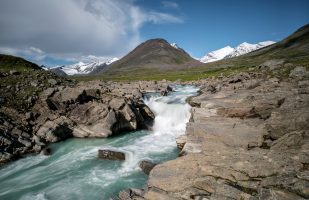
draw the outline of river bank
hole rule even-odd
[[[178,146],[182,148],[178,158],[156,166],[150,174],[147,193],[143,195],[145,199],[237,199],[309,199],[309,180],[308,176],[309,152],[309,103],[309,75],[305,68],[298,67],[291,71],[289,77],[276,76],[270,77],[265,73],[257,72],[241,73],[227,77],[213,78],[197,82],[201,87],[201,95],[189,99],[193,107],[191,119],[186,128],[186,135],[178,139]]]

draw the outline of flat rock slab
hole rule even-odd
[[[98,158],[102,159],[113,160],[119,160],[121,161],[125,160],[125,153],[111,150],[100,149],[99,151],[98,149]]]

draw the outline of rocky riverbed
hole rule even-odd
[[[192,107],[192,115],[186,129],[186,135],[177,139],[178,146],[181,150],[179,158],[158,165],[151,171],[148,183],[148,189],[143,198],[155,200],[162,199],[243,199],[309,199],[309,72],[303,67],[295,67],[286,78],[276,75],[267,75],[271,71],[241,73],[227,77],[213,78],[197,82],[201,87],[200,95],[189,100]]]
[[[119,199],[251,199],[309,199],[309,193],[309,72],[303,67],[288,66],[291,70],[287,77],[276,73],[266,66],[261,66],[259,70],[253,70],[249,72],[235,73],[229,76],[222,76],[186,83],[197,85],[200,89],[200,95],[186,100],[192,106],[190,123],[187,123],[186,134],[179,137],[175,141],[180,151],[178,159],[155,165],[153,169],[146,170],[150,173],[148,183],[144,190],[130,189],[119,194]],[[0,119],[0,139],[1,147],[0,162],[4,163],[29,153],[50,152],[43,149],[48,144],[64,140],[70,137],[106,137],[126,131],[151,128],[155,115],[142,100],[144,92],[158,92],[165,96],[171,88],[167,87],[172,82],[162,81],[146,81],[126,83],[93,81],[66,85],[56,84],[42,91],[28,111],[22,112],[9,107],[1,106]]]

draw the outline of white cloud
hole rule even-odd
[[[148,19],[146,20],[155,24],[172,23],[170,22],[175,23],[183,23],[183,19],[182,19],[178,17],[176,17],[170,14],[164,13],[155,12],[153,11],[154,12],[149,12],[146,19]]]
[[[104,57],[119,56],[127,52],[137,45],[141,41],[139,31],[143,24],[148,23],[158,24],[167,23],[183,23],[181,18],[170,14],[156,11],[147,11],[140,7],[132,0],[125,1],[121,0],[54,0],[50,1],[34,0],[0,0],[0,24],[1,30],[0,45],[2,54],[5,52],[18,53],[19,56],[26,55],[32,56],[34,60],[40,60],[46,58],[46,56],[70,60],[77,60],[84,56],[93,55],[97,57],[104,56]]]
[[[179,6],[176,2],[168,1],[163,1],[161,2],[164,8],[169,8],[178,9],[179,7]]]

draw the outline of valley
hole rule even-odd
[[[81,76],[63,76],[52,70],[45,70],[35,64],[21,58],[7,55],[0,55],[0,181],[1,185],[0,198],[7,199],[148,199],[152,200],[163,199],[309,199],[309,139],[309,103],[309,25],[305,25],[283,40],[235,57],[230,56],[214,62],[202,63],[192,58],[185,50],[170,44],[165,39],[153,39],[145,41],[124,57],[109,63],[93,73],[86,73]],[[105,149],[110,153],[100,155],[99,149]],[[80,63],[79,70],[87,69],[85,63]]]

